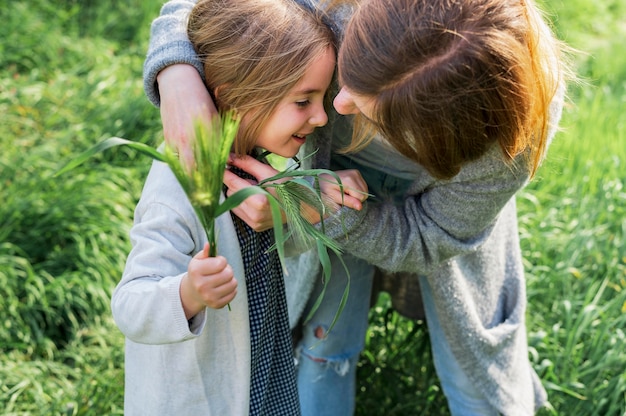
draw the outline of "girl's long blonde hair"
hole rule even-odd
[[[235,142],[235,151],[239,154],[248,154],[254,147],[258,133],[279,102],[302,77],[311,62],[324,53],[328,47],[336,47],[332,32],[324,22],[324,14],[320,11],[304,9],[292,0],[199,0],[190,14],[188,25],[188,36],[203,64],[208,87],[220,110],[235,109],[239,117],[247,117],[246,122]]]

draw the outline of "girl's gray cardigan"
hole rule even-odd
[[[450,180],[437,180],[424,170],[415,176],[403,206],[367,201],[361,211],[342,209],[343,225],[336,218],[325,221],[327,234],[341,242],[345,250],[385,270],[408,272],[426,277],[429,281],[440,322],[456,358],[473,384],[479,388],[498,411],[505,415],[530,415],[547,400],[546,393],[529,361],[525,321],[526,305],[525,281],[517,225],[515,193],[527,184],[529,177],[524,157],[520,156],[514,163],[505,163],[500,148],[494,147],[479,159],[464,166],[459,174]],[[202,68],[186,35],[185,19],[194,1],[170,0],[163,8],[160,17],[153,22],[150,47],[144,69],[144,82],[147,95],[154,104],[159,104],[156,76],[161,69],[173,63],[187,63],[195,66],[202,75]],[[311,252],[289,260],[286,279],[291,323],[296,322],[320,267]],[[308,154],[317,149],[312,165],[328,168],[333,137],[350,133],[349,120],[334,113],[326,127],[317,130],[315,140],[308,140],[301,153]],[[560,91],[550,108],[550,138],[554,135],[561,112],[564,93]],[[341,28],[349,13],[335,16],[335,22]]]
[[[180,282],[192,257],[202,250],[207,240],[204,230],[184,191],[167,165],[154,161],[135,211],[135,219],[130,234],[133,247],[127,261],[123,276],[113,293],[111,304],[115,322],[126,337],[125,348],[125,415],[185,415],[190,414],[239,416],[248,414],[251,370],[249,315],[243,262],[236,232],[229,212],[216,219],[218,254],[226,257],[238,282],[238,294],[231,303],[231,310],[207,308],[189,321],[186,319],[180,298]]]

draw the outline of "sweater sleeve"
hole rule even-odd
[[[159,72],[168,66],[182,63],[194,66],[204,79],[203,68],[187,35],[187,17],[197,1],[189,0],[169,0],[162,8],[159,16],[152,22],[149,47],[143,70],[144,90],[149,100],[156,106],[160,106],[160,97],[156,78]]]
[[[203,316],[195,316],[191,328],[185,316],[179,292],[180,281],[184,275],[195,248],[192,239],[186,231],[184,223],[178,215],[168,207],[158,204],[150,204],[142,215],[140,220],[131,231],[131,238],[133,245],[122,279],[114,291],[111,304],[114,318],[121,331],[130,339],[136,342],[147,344],[160,344],[184,341],[195,337],[202,330],[196,326],[203,321]]]
[[[507,165],[501,158],[499,163],[487,162],[485,158],[467,167],[451,181],[434,182],[413,190],[401,205],[373,200],[367,200],[360,212],[344,208],[325,223],[327,234],[341,243],[345,250],[383,269],[394,272],[410,272],[425,275],[430,273],[442,263],[457,255],[477,250],[488,237],[501,210],[514,195],[528,180],[528,174]]]
[[[180,281],[187,271],[188,264],[194,254],[198,252],[203,241],[200,226],[197,221],[193,209],[186,198],[182,189],[164,163],[155,162],[150,172],[140,200],[135,211],[135,221],[130,233],[131,242],[133,247],[126,262],[126,266],[121,280],[113,292],[111,304],[114,319],[121,331],[130,339],[136,342],[147,344],[160,344],[178,342],[193,338],[203,331],[205,312],[195,316],[191,324],[186,319],[179,292]]]

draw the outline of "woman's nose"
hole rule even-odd
[[[357,114],[360,112],[353,99],[349,91],[343,86],[336,96],[333,101],[333,105],[337,112],[342,115]]]

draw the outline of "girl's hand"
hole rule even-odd
[[[336,171],[342,182],[343,188],[343,193],[334,177],[330,175],[320,175],[320,187],[325,197],[338,206],[343,205],[359,211],[362,207],[362,203],[368,196],[368,187],[359,170],[351,170]],[[254,186],[260,181],[276,175],[278,171],[270,166],[249,156],[243,157],[231,157],[228,164],[235,166],[252,175],[256,180],[249,180],[243,179],[227,170],[224,177],[224,182],[228,188],[227,197],[247,186]],[[271,211],[266,197],[259,195],[253,195],[232,211],[257,232],[269,229],[273,226]],[[319,214],[316,210],[303,205],[301,214],[310,222],[314,224],[320,221]]]
[[[208,257],[208,244],[206,244],[203,250],[194,256],[190,262],[188,268],[188,272],[183,278],[180,285],[180,295],[186,318],[189,319],[207,307],[218,309],[222,308],[232,301],[237,293],[237,281],[234,276],[233,270],[224,257],[220,256],[214,257]]]
[[[161,98],[160,111],[164,137],[167,143],[177,149],[185,162],[192,162],[193,156],[190,145],[190,139],[194,134],[194,122],[200,122],[209,125],[212,117],[217,111],[211,97],[198,72],[193,66],[185,64],[174,64],[162,70],[157,77],[159,92]]]
[[[279,172],[270,166],[249,156],[242,157],[231,157],[228,164],[239,168],[253,176],[255,180],[244,179],[231,172],[226,170],[224,176],[224,184],[228,187],[227,196],[230,196],[236,192],[246,187],[256,185],[260,181],[275,175]],[[232,210],[235,214],[250,226],[254,230],[258,232],[264,231],[272,228],[273,224],[272,216],[269,203],[266,197],[262,195],[253,195],[245,200],[236,208]]]
[[[342,184],[342,189],[333,176],[326,174],[320,175],[320,187],[323,194],[331,199],[334,203],[358,210],[362,209],[362,202],[366,200],[368,196],[368,186],[358,170],[354,169],[344,170],[334,172],[340,177]]]

